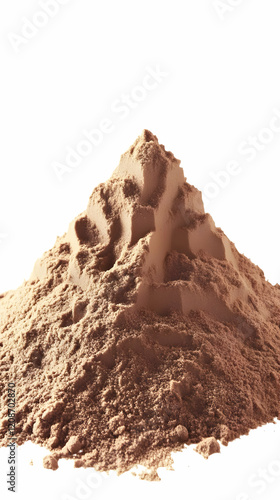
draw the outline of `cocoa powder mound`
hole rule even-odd
[[[187,183],[179,161],[159,143],[156,137],[145,130],[123,157],[111,178],[94,189],[86,210],[71,223],[68,231],[35,265],[31,278],[15,291],[6,292],[0,298],[1,387],[0,446],[7,446],[7,383],[16,383],[16,433],[19,445],[29,440],[47,447],[51,454],[43,460],[45,467],[56,469],[60,458],[75,458],[75,467],[93,467],[100,471],[117,470],[120,474],[138,463],[147,466],[155,480],[158,466],[172,466],[171,452],[208,438],[216,438],[203,443],[211,443],[218,439],[224,444],[277,417],[280,405],[280,287],[267,282],[261,269],[240,253],[204,211],[201,192]],[[204,444],[201,449],[208,453]]]

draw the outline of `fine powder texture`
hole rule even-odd
[[[179,161],[161,145],[153,134],[146,130],[125,154],[109,180],[94,189],[86,210],[71,223],[67,232],[35,265],[31,278],[15,291],[6,292],[0,297],[1,386],[0,445],[7,446],[7,383],[16,383],[16,434],[19,445],[29,440],[47,447],[51,452],[44,460],[44,467],[56,469],[60,458],[74,458],[75,467],[92,467],[100,471],[117,470],[119,474],[138,464],[146,466],[155,480],[158,466],[172,467],[171,452],[182,449],[187,444],[201,443],[196,450],[206,456],[220,449],[218,441],[224,444],[279,416],[280,398],[280,287],[267,282],[261,269],[239,252],[204,210],[201,193],[187,182]]]

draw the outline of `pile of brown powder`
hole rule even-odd
[[[16,434],[20,445],[28,439],[47,447],[51,452],[44,462],[45,467],[57,468],[57,460],[62,457],[74,458],[76,467],[92,467],[101,471],[116,470],[122,473],[136,464],[144,464],[155,472],[158,466],[171,465],[170,452],[181,449],[185,444],[198,443],[205,438],[217,438],[224,444],[260,425],[271,421],[280,414],[280,287],[267,282],[262,271],[238,251],[204,210],[200,192],[186,182],[180,163],[150,132],[144,131],[127,153],[122,156],[120,164],[108,181],[94,189],[86,210],[71,223],[68,231],[36,264],[31,278],[17,290],[8,292],[0,297],[1,385],[0,446],[7,445],[7,383],[16,382]],[[216,449],[215,440],[208,440],[200,449]]]

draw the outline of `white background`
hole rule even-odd
[[[72,219],[83,210],[94,187],[109,177],[119,161],[119,157],[134,141],[144,128],[150,129],[168,149],[181,160],[187,180],[203,191],[206,208],[239,250],[260,266],[273,284],[280,282],[279,193],[280,123],[279,0],[175,0],[109,1],[85,0],[57,0],[57,12],[41,16],[45,0],[11,0],[0,5],[1,58],[0,103],[1,108],[0,191],[0,292],[19,286],[30,275],[35,260],[54,243],[56,236],[64,233]],[[235,459],[244,472],[232,477],[235,491],[229,482],[208,482],[207,499],[240,500],[276,498],[274,490],[280,492],[280,476],[272,482],[266,479],[264,492],[248,485],[248,477],[258,471],[247,464],[252,448],[246,439],[241,441],[243,458],[227,450],[229,463],[235,467]],[[58,178],[53,167],[58,162],[65,165],[68,148],[77,149],[85,133],[94,129],[99,129],[99,141],[77,166]],[[46,481],[53,498],[63,499],[63,492],[70,493],[66,486],[55,493],[60,472],[41,471],[39,466],[35,474],[27,474],[30,492],[43,498],[44,488],[38,481]],[[280,461],[279,430],[278,442],[274,441],[275,449],[266,447],[258,433],[251,438],[263,459],[264,469],[275,460]],[[182,498],[202,498],[199,492],[187,487],[191,483],[186,471],[186,488],[172,476],[170,488],[177,494],[180,486]],[[113,480],[97,490],[89,498],[112,498],[117,487]],[[138,487],[138,482],[121,482],[128,499]],[[208,467],[200,462],[197,471],[201,488]],[[145,496],[150,499],[157,494],[155,485],[145,489]],[[100,123],[111,120],[108,133],[100,134]],[[147,76],[155,71],[163,75],[152,82]],[[131,103],[120,110],[120,103],[128,97]],[[21,481],[20,495],[24,498],[25,490]],[[247,497],[236,497],[244,491],[248,493]]]

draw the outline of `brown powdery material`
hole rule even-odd
[[[204,439],[199,443],[195,449],[195,451],[196,451],[201,454],[204,458],[208,459],[210,455],[221,452],[220,451],[220,445],[216,439],[215,437],[209,437]]]
[[[44,461],[46,467],[56,469],[60,457],[75,459],[75,467],[93,467],[100,471],[117,470],[119,474],[138,464],[146,466],[152,473],[142,476],[155,479],[158,466],[172,466],[171,452],[207,438],[219,439],[224,444],[260,425],[270,422],[279,415],[280,383],[280,287],[266,281],[262,270],[241,254],[204,211],[201,193],[186,182],[180,163],[150,132],[144,131],[122,159],[111,178],[94,189],[86,210],[71,223],[68,231],[35,265],[31,278],[16,290],[5,293],[0,297],[1,386],[0,445],[7,446],[7,383],[16,382],[16,433],[19,445],[28,440],[45,446],[51,451]]]

